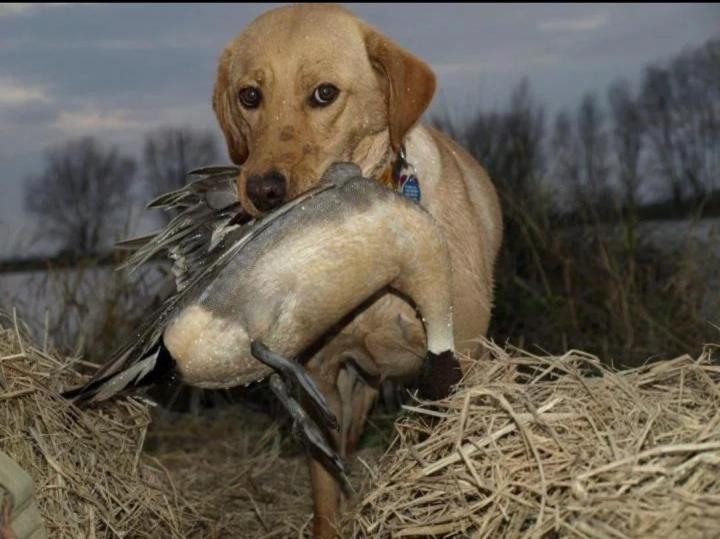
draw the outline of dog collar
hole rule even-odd
[[[408,161],[405,146],[401,145],[396,159],[392,167],[392,181],[393,187],[397,190],[404,196],[412,200],[418,204],[421,199],[421,192],[420,185],[416,170],[413,164]]]

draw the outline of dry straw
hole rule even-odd
[[[149,421],[147,406],[133,399],[123,399],[88,412],[82,411],[60,397],[57,391],[80,382],[82,377],[73,371],[71,364],[33,346],[16,321],[0,328],[0,448],[29,473],[35,482],[36,496],[49,536],[53,538],[138,537],[188,536],[193,509],[174,492],[161,467],[148,462],[141,452]]]
[[[558,357],[537,357],[520,350],[506,351],[488,343],[493,360],[477,364],[466,376],[462,389],[445,401],[406,407],[412,413],[397,423],[399,435],[377,467],[370,467],[366,490],[344,522],[345,537],[577,537],[617,539],[631,537],[720,537],[720,369],[709,346],[697,360],[687,356],[618,373],[603,367],[597,358],[575,350]]]
[[[408,414],[397,422],[398,436],[379,464],[356,463],[354,475],[367,477],[343,523],[343,537],[576,537],[598,538],[651,537],[720,537],[720,369],[709,346],[698,360],[687,356],[625,372],[612,372],[590,355],[573,351],[562,356],[538,357],[518,350],[504,351],[489,343],[492,359],[473,366],[459,391],[443,402],[408,405]],[[82,411],[60,398],[57,392],[83,379],[73,369],[80,362],[63,360],[33,345],[13,319],[0,328],[0,448],[20,463],[35,480],[38,504],[51,538],[94,537],[305,537],[309,534],[310,502],[304,459],[286,445],[288,435],[266,421],[250,422],[239,417],[186,419],[166,427],[150,427],[149,407],[136,399],[119,399]]]
[[[74,370],[85,362],[63,358],[35,346],[14,317],[0,319],[0,448],[30,474],[35,483],[36,497],[49,537],[62,539],[93,538],[241,538],[304,537],[308,534],[311,512],[305,460],[285,432],[270,420],[247,411],[232,410],[217,417],[183,417],[170,421],[153,412],[145,402],[131,398],[120,398],[81,410],[60,397],[58,392],[77,385],[86,379]]]

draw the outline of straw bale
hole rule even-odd
[[[409,414],[397,422],[398,437],[376,466],[370,466],[364,492],[343,523],[344,537],[553,537],[615,538],[636,537],[720,537],[720,366],[712,358],[717,349],[709,346],[697,360],[686,356],[621,372],[604,367],[597,358],[574,350],[560,356],[539,357],[519,350],[503,350],[487,341],[491,358],[473,365],[458,392],[439,403],[418,402],[406,407]]]

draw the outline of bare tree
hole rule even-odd
[[[544,132],[544,112],[542,106],[535,101],[528,78],[523,80],[513,90],[507,109],[501,112],[483,113],[478,114],[467,127],[464,136],[465,145],[477,159],[486,166],[491,176],[502,191],[512,195],[513,203],[525,203],[537,194],[540,180],[545,171],[545,160],[543,144]]]
[[[709,41],[700,51],[697,60],[698,67],[695,71],[695,75],[704,86],[707,93],[706,100],[705,115],[701,123],[701,131],[705,136],[705,141],[708,189],[715,192],[720,191],[720,38]]]
[[[487,169],[491,177],[495,180],[499,177],[501,166],[499,161],[500,149],[504,144],[500,133],[501,129],[502,117],[500,113],[479,111],[464,128],[463,135],[456,138],[462,141],[471,154]]]
[[[610,203],[610,192],[608,178],[609,174],[608,157],[608,146],[607,135],[604,128],[604,116],[598,103],[597,97],[590,92],[584,96],[578,109],[576,119],[579,144],[581,166],[580,169],[583,180],[584,199],[589,207],[606,209]]]
[[[119,218],[128,211],[130,193],[137,163],[131,158],[123,155],[114,147],[104,147],[92,137],[72,141],[47,151],[45,157],[45,169],[39,176],[27,178],[25,194],[25,205],[27,210],[41,218],[43,234],[61,243],[61,248],[77,254],[93,254],[101,247],[113,241],[112,232],[118,226]]]
[[[540,179],[545,175],[545,158],[543,144],[545,130],[544,123],[544,111],[541,105],[536,102],[532,94],[529,81],[526,77],[516,87],[512,93],[509,108],[504,118],[503,135],[505,142],[505,150],[502,157],[502,175],[512,191],[526,200],[532,199],[537,192]]]
[[[552,164],[551,169],[554,177],[564,188],[565,193],[570,194],[568,203],[576,205],[583,198],[583,192],[581,180],[580,165],[578,143],[574,131],[570,111],[562,110],[556,115],[551,143],[552,155]]]
[[[720,85],[718,79],[720,68],[720,38],[709,42],[702,48],[685,52],[674,59],[669,68],[675,95],[675,125],[678,132],[676,138],[682,177],[690,188],[694,198],[699,201],[715,187],[717,175],[720,171],[717,160],[720,156]]]
[[[147,135],[144,144],[144,163],[146,180],[152,195],[156,195],[184,186],[187,180],[186,175],[191,169],[207,165],[214,164],[218,157],[216,141],[212,133],[208,131],[199,131],[184,127],[168,127],[159,129]]]
[[[673,112],[674,100],[669,71],[661,67],[651,66],[646,69],[643,81],[642,92],[642,108],[646,130],[652,151],[652,162],[656,163],[653,171],[660,175],[664,180],[676,205],[680,205],[684,199],[685,191],[679,168],[675,125]]]
[[[643,146],[643,125],[642,118],[637,101],[633,96],[630,85],[626,79],[620,79],[615,82],[608,91],[608,96],[613,122],[613,143],[618,171],[618,180],[622,193],[624,204],[630,215],[634,216],[638,201],[638,191],[641,183],[640,164],[640,159]]]
[[[650,65],[645,71],[641,97],[642,109],[654,161],[658,164],[657,170],[670,192],[671,196],[677,206],[686,201],[701,202],[709,192],[717,188],[717,178],[720,173],[720,39],[713,39],[700,48],[686,51],[667,63]]]

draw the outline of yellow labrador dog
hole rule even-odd
[[[233,161],[243,165],[238,184],[242,204],[254,215],[268,211],[314,186],[331,162],[349,160],[359,165],[365,175],[399,190],[424,206],[442,227],[448,242],[453,275],[454,333],[456,350],[477,358],[480,351],[474,339],[486,333],[492,307],[494,262],[502,239],[501,213],[496,192],[486,172],[463,148],[440,132],[417,123],[431,101],[436,87],[435,76],[427,65],[339,5],[309,4],[278,8],[261,15],[226,47],[220,58],[212,103]],[[388,292],[368,303],[318,350],[306,365],[341,422],[341,432],[332,435],[343,457],[354,449],[383,380],[412,381],[420,373],[426,350],[423,324],[406,300]],[[325,538],[336,537],[335,524],[341,497],[340,486],[321,463],[309,457],[314,509],[314,536]]]

